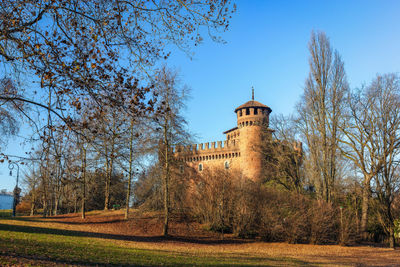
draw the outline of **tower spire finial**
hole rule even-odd
[[[254,101],[254,87],[252,85],[252,101]]]

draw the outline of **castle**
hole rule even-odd
[[[175,149],[175,158],[200,172],[207,169],[220,168],[230,169],[239,171],[246,177],[254,181],[258,181],[261,177],[263,164],[263,155],[261,149],[262,139],[271,137],[273,130],[269,129],[269,116],[271,112],[271,108],[261,103],[254,100],[254,90],[253,92],[252,99],[236,108],[234,111],[237,117],[237,126],[224,132],[226,139],[225,141],[210,142],[202,144],[195,144],[189,147],[177,146]],[[181,172],[185,166],[181,165]]]

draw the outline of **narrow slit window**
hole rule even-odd
[[[229,169],[230,165],[229,167],[229,162],[227,161],[224,162],[224,167],[225,169]]]

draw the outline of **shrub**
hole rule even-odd
[[[339,210],[333,205],[322,200],[317,200],[308,195],[304,195],[300,193],[280,190],[264,186],[251,181],[243,179],[242,175],[233,172],[229,173],[224,170],[210,172],[204,171],[192,190],[192,212],[202,223],[206,223],[212,231],[232,232],[237,236],[243,238],[252,238],[259,237],[265,241],[285,241],[291,243],[303,243],[326,244],[338,242],[341,229]],[[343,220],[343,242],[349,243],[355,236],[355,224],[350,211],[346,211]]]
[[[332,204],[326,202],[322,200],[315,200],[312,206],[309,211],[311,230],[310,242],[314,244],[325,244],[337,242],[338,238],[339,227],[338,216]]]
[[[29,215],[30,213],[31,205],[30,201],[26,200],[24,200],[20,202],[16,207],[16,212],[20,214]]]

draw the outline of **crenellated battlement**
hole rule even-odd
[[[211,142],[196,144],[194,144],[186,146],[178,146],[174,147],[173,152],[174,153],[191,153],[196,154],[204,152],[204,153],[208,153],[226,151],[234,150],[239,148],[239,140],[235,139],[234,140],[230,140]]]
[[[227,140],[223,141],[220,141],[203,143],[186,146],[176,146],[173,150],[175,157],[180,159],[184,161],[196,161],[209,160],[229,158],[238,157],[240,156],[239,147],[239,140]]]

